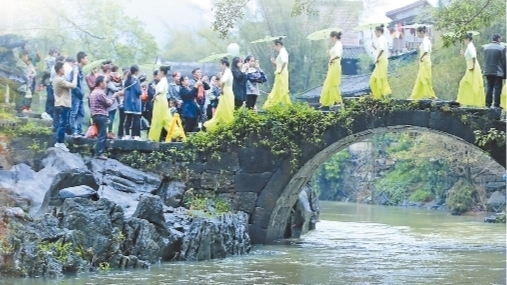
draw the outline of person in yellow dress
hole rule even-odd
[[[385,98],[391,94],[392,92],[387,79],[388,73],[388,58],[387,54],[388,50],[388,44],[387,40],[384,35],[384,25],[382,24],[375,28],[375,34],[377,38],[377,46],[372,43],[373,50],[374,48],[377,53],[375,63],[375,68],[370,78],[369,84],[374,99],[380,99]]]
[[[426,35],[426,26],[422,26],[417,28],[417,33],[418,37],[422,39],[422,41],[419,47],[419,68],[416,81],[411,95],[409,99],[437,99],[437,98],[433,89],[432,82],[431,59],[432,45],[430,40]]]
[[[279,52],[276,61],[273,57],[271,60],[272,64],[276,67],[275,74],[274,84],[270,93],[266,101],[263,106],[263,110],[264,109],[281,104],[287,105],[291,105],[292,103],[289,96],[289,81],[288,64],[289,56],[287,51],[283,45],[282,38],[280,38],[274,41],[274,49]]]
[[[342,104],[342,99],[340,91],[341,76],[342,70],[341,63],[341,59],[343,52],[343,47],[341,41],[341,37],[342,33],[340,32],[333,31],[330,35],[331,42],[333,46],[328,53],[330,58],[329,61],[329,66],[326,78],[324,83],[319,101],[322,107],[329,107],[338,104]]]
[[[465,36],[466,51],[465,49],[464,55],[467,65],[467,69],[464,76],[460,82],[456,101],[462,106],[485,107],[485,90],[481,68],[477,60],[477,54],[476,49],[473,43],[473,37],[470,33]]]
[[[502,90],[501,96],[500,105],[503,110],[507,110],[507,85],[505,81]]]
[[[220,95],[218,104],[215,113],[212,118],[212,119],[204,123],[204,126],[207,131],[213,131],[220,124],[226,124],[231,123],[234,119],[234,96],[232,87],[233,83],[233,76],[230,68],[230,64],[228,58],[226,57],[220,60],[222,72],[222,75],[220,79],[222,94]]]
[[[173,118],[170,112],[168,105],[167,95],[169,86],[167,80],[167,75],[170,69],[170,66],[161,66],[158,72],[158,76],[160,79],[155,88],[155,91],[153,109],[151,126],[148,135],[148,140],[159,142],[161,134],[162,128],[169,132],[171,124]],[[176,139],[182,137],[182,130],[176,125],[171,137]]]

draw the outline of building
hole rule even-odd
[[[420,41],[417,36],[416,31],[416,23],[428,26],[428,35],[431,37],[433,31],[431,26],[432,22],[428,12],[434,7],[426,0],[420,0],[410,4],[387,12],[386,16],[392,20],[392,21],[388,27],[392,38],[392,54],[398,54],[416,49]]]
[[[317,30],[325,28],[339,28],[342,32],[341,40],[344,48],[342,60],[342,71],[344,75],[357,75],[357,64],[361,55],[366,54],[366,51],[363,46],[361,39],[361,33],[353,29],[359,25],[359,21],[363,8],[363,1],[323,0],[318,2],[315,9],[317,13],[310,16],[309,22],[313,22],[326,23],[324,27],[316,26],[312,29]]]

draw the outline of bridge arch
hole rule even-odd
[[[394,111],[378,117],[365,115],[355,119],[352,128],[352,132],[347,132],[345,127],[340,125],[333,126],[326,131],[323,136],[323,143],[319,145],[305,145],[303,155],[298,159],[299,163],[296,171],[290,171],[290,159],[286,157],[279,162],[277,167],[257,197],[255,209],[250,220],[250,233],[253,243],[267,243],[284,237],[288,220],[293,206],[296,202],[303,187],[309,180],[317,168],[326,161],[334,154],[354,143],[362,141],[376,134],[414,130],[413,131],[434,133],[451,137],[473,146],[478,149],[484,151],[494,160],[506,168],[506,156],[505,141],[500,145],[493,143],[480,146],[476,145],[476,136],[473,132],[479,129],[495,129],[499,131],[505,131],[505,122],[500,120],[499,117],[487,122],[479,116],[472,118],[475,123],[464,122],[462,117],[456,113],[449,112],[444,110],[437,109],[429,111]]]

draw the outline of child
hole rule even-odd
[[[178,110],[176,106],[176,102],[175,101],[171,99],[169,102],[169,107],[171,114],[171,116],[176,116],[174,115],[178,113]]]

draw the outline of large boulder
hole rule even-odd
[[[0,170],[0,195],[5,198],[0,201],[5,206],[22,207],[26,212],[34,213],[39,209],[43,201],[43,198],[48,186],[51,182],[51,177],[43,175],[40,175],[29,166],[25,164],[17,164],[9,170]]]
[[[288,222],[289,231],[286,237],[299,238],[303,235],[312,230],[316,229],[316,224],[319,220],[320,208],[318,201],[318,197],[316,192],[308,185],[303,187],[302,193],[300,193],[297,201],[293,208],[293,210]]]
[[[506,199],[506,195],[500,191],[496,191],[491,194],[486,203],[487,209],[487,210],[491,212],[499,212],[504,206],[505,208]]]
[[[220,258],[224,258],[230,255],[235,255],[246,254],[251,250],[250,239],[248,232],[248,214],[241,212],[236,213],[226,213],[217,217],[188,217],[186,220],[187,225],[179,225],[184,231],[184,235],[180,252],[178,258],[179,260],[194,261],[206,260]]]
[[[99,187],[93,175],[90,171],[83,169],[70,169],[61,172],[56,175],[53,180],[49,188],[44,197],[39,214],[43,213],[47,211],[49,206],[62,206],[62,201],[60,198],[60,191],[63,189],[76,186],[87,186],[97,191]]]
[[[105,185],[118,191],[129,193],[136,193],[140,192],[145,193],[152,193],[161,185],[161,179],[155,175],[138,170],[127,166],[114,159],[110,159],[103,161],[94,159],[89,161],[87,164],[89,168],[93,173],[96,179],[97,184],[101,185]]]

